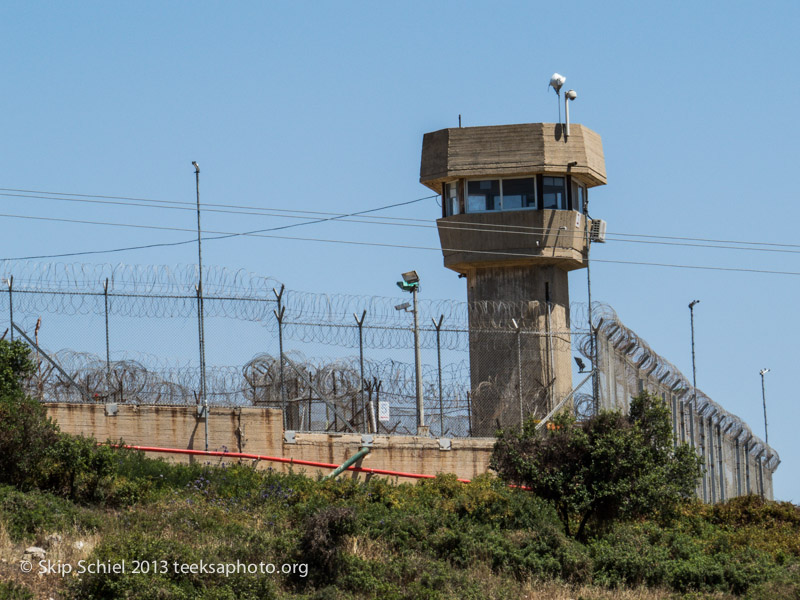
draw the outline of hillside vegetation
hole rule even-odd
[[[255,468],[251,465],[169,464],[60,433],[37,403],[25,397],[14,383],[29,367],[24,346],[0,344],[0,408],[0,570],[0,598],[254,599],[258,598],[355,599],[367,598],[426,599],[498,598],[589,599],[719,598],[787,599],[800,597],[800,507],[749,496],[711,507],[675,496],[667,509],[645,512],[637,500],[587,518],[581,537],[573,533],[586,514],[578,500],[609,489],[588,486],[570,505],[576,512],[565,515],[556,498],[513,487],[492,474],[465,485],[446,475],[415,485],[376,479],[362,483],[343,476],[331,482]],[[276,564],[276,573],[223,572],[227,565],[261,565]],[[79,565],[125,565],[124,572],[78,573]],[[573,426],[565,422],[549,436],[567,435]],[[50,561],[53,571],[39,576],[39,561]],[[33,572],[24,574],[19,567],[27,559]],[[635,424],[628,423],[626,434],[634,436]],[[620,478],[613,490],[626,489]]]

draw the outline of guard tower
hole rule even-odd
[[[572,382],[568,272],[586,266],[590,236],[603,236],[598,220],[591,224],[585,217],[589,188],[607,183],[600,135],[574,123],[567,132],[561,124],[534,123],[526,124],[445,129],[425,134],[423,141],[420,181],[442,197],[443,215],[437,222],[445,266],[467,278],[469,313],[469,333],[472,398],[472,436],[492,436],[498,426],[516,425],[531,415],[541,418],[570,393]]]

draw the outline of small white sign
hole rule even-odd
[[[378,401],[378,406],[379,420],[382,422],[386,422],[390,421],[390,402],[383,400]]]
[[[576,220],[575,225],[576,229],[581,227],[581,220],[582,216],[579,212],[576,216]]]

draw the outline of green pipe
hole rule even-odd
[[[324,480],[337,478],[336,477],[340,474],[369,453],[370,451],[370,447],[362,447],[359,451],[348,459],[331,473],[327,476],[322,479]]]

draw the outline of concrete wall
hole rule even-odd
[[[66,433],[92,435],[99,440],[122,440],[131,445],[204,450],[204,421],[198,417],[195,407],[176,407],[119,405],[114,415],[102,404],[63,404],[47,404],[48,413]],[[209,450],[241,452],[337,464],[341,464],[361,448],[361,435],[351,434],[297,433],[291,443],[284,440],[280,410],[263,408],[211,408],[209,422]],[[358,466],[371,468],[430,474],[454,473],[461,478],[471,479],[487,471],[494,440],[489,438],[453,439],[449,450],[440,449],[440,440],[407,436],[374,436],[372,451]],[[728,438],[715,426],[710,431],[705,424],[703,444],[698,443],[698,451],[705,456],[708,467],[698,488],[698,496],[717,501],[749,493],[761,494],[772,499],[772,470],[764,466],[754,446]],[[219,463],[224,459],[169,454],[151,453],[154,457],[185,463],[192,461]],[[328,474],[330,469],[292,466],[296,472]],[[287,471],[290,465],[259,461],[258,467]],[[710,469],[710,454],[707,442],[714,437],[714,470]],[[700,419],[696,419],[696,437],[700,435]],[[365,476],[348,472],[347,477],[361,478]],[[723,470],[722,481],[718,478],[720,462]]]
[[[101,441],[122,439],[126,444],[170,448],[204,450],[204,420],[198,417],[196,407],[177,407],[118,405],[115,415],[102,404],[47,404],[48,413],[67,433],[91,435]],[[320,462],[340,464],[361,448],[361,435],[351,434],[297,433],[292,443],[284,441],[281,412],[273,408],[211,408],[209,415],[209,450],[252,453]],[[403,436],[374,436],[372,451],[360,462],[362,467],[429,474],[454,473],[460,478],[471,479],[487,470],[494,441],[490,439],[452,439],[450,450],[442,450],[437,439]],[[172,461],[222,462],[220,459],[153,453]],[[258,467],[286,471],[289,465],[261,461]],[[293,466],[294,470],[315,474],[317,470],[310,467]],[[331,469],[320,469],[326,475]]]
[[[742,420],[722,408],[699,390],[692,391],[690,382],[672,365],[660,357],[642,340],[615,319],[605,319],[597,334],[601,408],[629,411],[630,399],[644,389],[661,398],[670,409],[674,434],[679,442],[693,444],[706,465],[697,487],[697,496],[709,503],[724,501],[734,497],[751,493],[773,499],[773,474],[779,463],[777,453],[756,436]]]
[[[498,426],[519,426],[521,419],[544,417],[556,403],[570,393],[572,386],[568,274],[556,266],[535,267],[517,266],[504,268],[475,268],[468,272],[470,368],[472,395],[472,431],[474,435],[492,437]]]
[[[586,232],[586,221],[582,213],[572,210],[541,209],[537,210],[513,210],[451,215],[437,220],[437,226],[443,253],[445,267],[468,275],[471,269],[495,267],[504,268],[522,265],[540,267],[548,265],[556,265],[566,271],[584,268],[587,247]]]
[[[537,173],[569,173],[578,176],[590,186],[602,185],[606,183],[605,163],[601,139],[597,133],[579,124],[571,124],[568,142],[564,138],[562,125],[549,123],[522,124],[444,129],[424,135],[419,181],[439,194],[442,182],[458,178],[480,176],[518,176]]]

